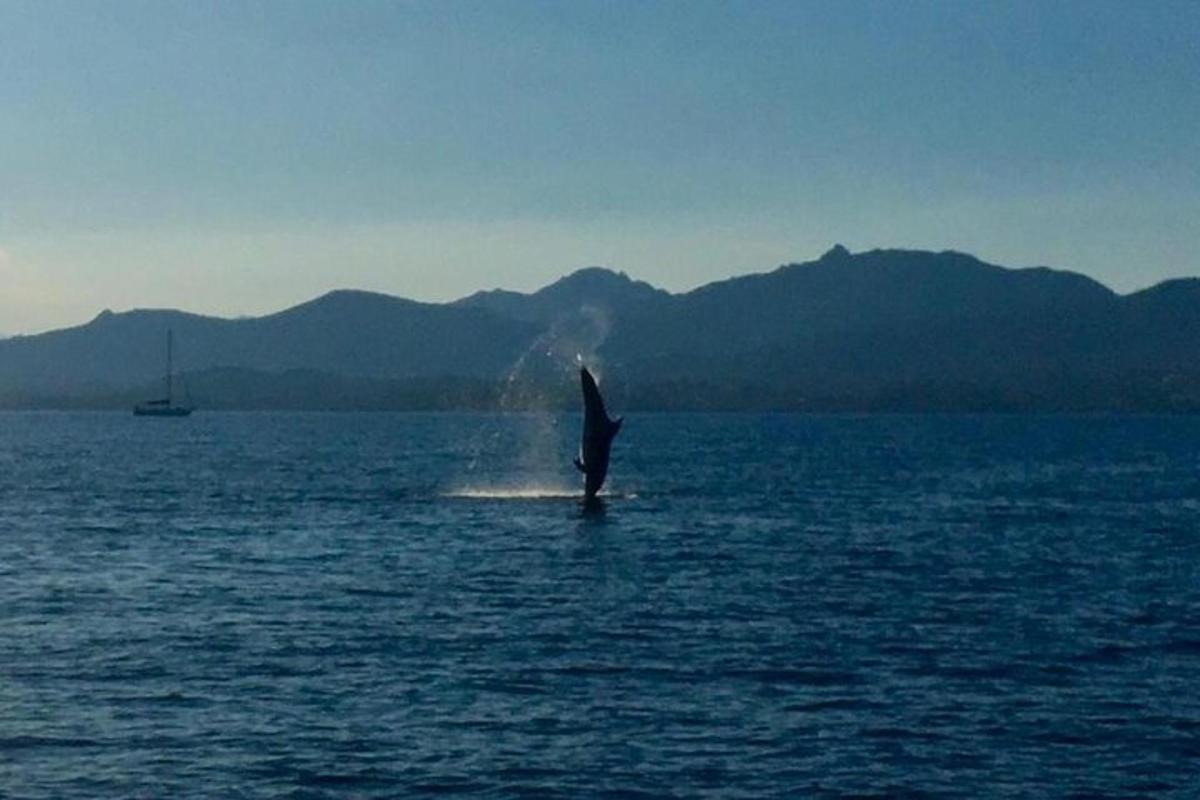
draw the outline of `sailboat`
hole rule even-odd
[[[168,328],[167,337],[167,356],[165,380],[165,397],[145,401],[136,405],[133,410],[134,415],[141,416],[174,417],[182,417],[187,416],[193,411],[190,406],[175,404],[173,400],[172,349],[173,349],[172,332]]]

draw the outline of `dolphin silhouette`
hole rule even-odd
[[[609,463],[611,443],[619,431],[623,421],[622,417],[612,420],[608,416],[594,379],[586,367],[581,367],[580,373],[584,405],[584,420],[579,457],[574,458],[574,464],[585,476],[585,499],[590,500],[595,498],[605,480]]]

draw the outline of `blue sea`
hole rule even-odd
[[[571,459],[577,447],[577,415],[198,413],[187,419],[149,419],[114,413],[0,413],[0,798],[359,798],[455,796],[489,798],[1114,797],[1200,797],[1200,417],[630,415],[616,443],[603,509],[583,511]]]

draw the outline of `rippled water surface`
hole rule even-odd
[[[617,442],[604,510],[584,514],[571,464],[579,422],[574,416],[203,414],[175,421],[118,414],[0,414],[0,797],[552,797],[1127,796],[1195,798],[1200,792],[1200,418],[872,417],[632,415]]]

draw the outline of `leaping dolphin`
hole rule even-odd
[[[605,480],[609,462],[611,443],[619,431],[623,421],[622,417],[612,420],[608,416],[594,379],[586,367],[581,367],[580,373],[584,405],[584,422],[579,456],[574,459],[574,464],[585,476],[585,499],[590,501],[595,498]]]

